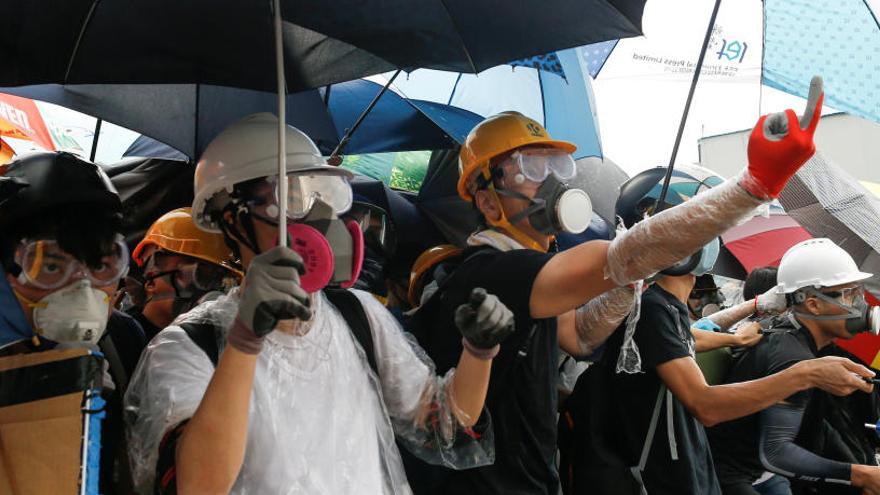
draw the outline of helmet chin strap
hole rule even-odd
[[[518,242],[527,248],[543,252],[548,251],[540,244],[514,225],[505,215],[502,204],[499,197],[499,193],[507,195],[516,198],[530,200],[527,196],[515,192],[502,189],[496,189],[494,185],[490,183],[487,188],[499,209],[500,217],[498,220],[487,219],[488,223],[493,226],[505,230]],[[514,218],[524,218],[519,215],[525,213],[526,215],[532,213],[525,210],[514,216]]]

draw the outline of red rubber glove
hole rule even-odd
[[[811,81],[806,110],[799,122],[793,110],[762,116],[753,129],[748,146],[748,173],[739,181],[743,188],[756,197],[764,199],[776,198],[789,180],[797,171],[815,152],[813,137],[821,116],[822,103],[824,98],[823,83],[821,76],[814,76]]]

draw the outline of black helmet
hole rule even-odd
[[[666,166],[646,170],[632,177],[620,186],[620,191],[615,206],[615,213],[623,222],[626,227],[630,228],[643,219],[653,213],[654,207],[658,194],[649,194],[653,189],[662,187],[662,182],[667,170]],[[670,202],[664,201],[663,209],[670,206]]]
[[[664,177],[667,171],[667,167],[658,167],[644,171],[627,180],[620,188],[620,192],[615,205],[615,214],[624,224],[628,228],[654,213],[654,209]],[[701,251],[697,252],[673,266],[661,271],[664,275],[677,276],[689,273],[700,263]],[[662,210],[674,205],[664,199]],[[649,194],[654,188],[658,188],[655,194]],[[667,198],[673,192],[668,191]]]
[[[121,216],[122,206],[119,196],[106,173],[97,165],[65,152],[31,154],[9,164],[5,175],[0,176],[0,230],[28,218],[32,218],[44,211],[60,207],[87,205],[99,212],[101,216]]]
[[[0,177],[0,262],[6,271],[15,274],[19,268],[13,262],[14,245],[21,239],[33,235],[48,235],[56,239],[64,250],[91,265],[98,265],[102,255],[118,235],[121,227],[122,205],[116,190],[105,173],[95,164],[81,159],[69,153],[39,153],[24,157],[10,164],[5,174]]]

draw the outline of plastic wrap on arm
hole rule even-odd
[[[624,286],[606,292],[594,298],[576,310],[575,327],[581,352],[584,356],[592,354],[598,347],[604,343],[634,307],[634,287]]]
[[[355,291],[366,311],[374,338],[381,394],[397,438],[409,450],[424,461],[454,469],[464,469],[491,464],[494,460],[494,443],[489,415],[485,408],[481,418],[467,418],[455,404],[450,388],[456,369],[451,369],[443,376],[437,376],[434,364],[411,335],[403,331],[396,319],[369,294]],[[466,427],[463,422],[472,422],[479,419],[473,427]]]
[[[606,273],[614,282],[621,286],[646,278],[684,259],[752,213],[763,201],[750,194],[735,181],[730,180],[718,186],[702,193],[679,205],[661,212],[637,224],[614,239],[608,249]]]
[[[717,325],[721,331],[726,331],[735,324],[752,315],[755,311],[755,300],[750,300],[712,314],[707,317],[710,321]]]
[[[627,317],[624,337],[616,366],[616,372],[619,373],[623,372],[632,374],[641,372],[641,358],[634,336],[640,316],[641,306],[641,296],[644,285],[644,281],[640,280],[635,284],[633,296],[633,308]]]
[[[173,325],[157,335],[146,348],[132,377],[124,399],[124,411],[132,473],[137,493],[152,494],[160,442],[166,433],[182,422],[192,417],[203,397],[214,371],[214,367],[207,355],[186,335],[182,328]],[[194,321],[207,322],[221,323],[218,319],[223,317],[223,306],[212,301],[196,308],[185,316]],[[217,308],[215,315],[208,315],[205,305]],[[235,315],[234,310],[229,317],[230,322]]]

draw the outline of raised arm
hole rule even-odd
[[[592,299],[574,311],[562,315],[557,318],[558,335],[560,347],[569,354],[576,357],[588,356],[597,350],[621,324],[633,308],[635,295],[632,287],[626,286],[613,289]]]
[[[759,205],[776,197],[790,178],[815,152],[813,137],[821,113],[822,93],[822,79],[814,76],[805,113],[806,128],[802,128],[793,111],[762,117],[752,131],[748,151],[749,163],[736,180],[730,180],[691,199],[639,223],[610,242],[593,241],[559,253],[543,267],[536,280],[529,303],[532,316],[538,318],[557,316],[580,306],[590,299],[616,286],[622,286],[647,277],[689,256],[747,216]]]
[[[278,320],[296,318],[306,320],[310,318],[309,297],[298,285],[302,259],[289,248],[276,247],[254,258],[248,268],[237,316],[228,334],[228,344],[219,361],[201,403],[181,435],[175,456],[176,484],[179,494],[197,493],[201,494],[228,493],[237,478],[243,463],[246,445],[249,410],[257,357],[262,347],[264,337],[275,328]]]
[[[708,316],[707,318],[723,330],[727,330],[735,324],[754,314],[778,314],[785,311],[786,305],[784,294],[778,293],[775,286],[757,297]]]

